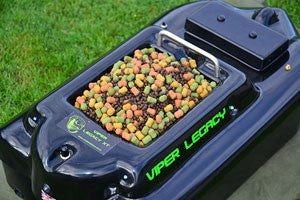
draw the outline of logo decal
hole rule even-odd
[[[68,132],[74,134],[81,130],[85,127],[86,123],[84,120],[84,119],[77,115],[72,115],[69,119],[67,125]]]
[[[103,155],[110,151],[113,147],[121,141],[119,138],[115,138],[115,136],[111,135],[101,131],[103,131],[99,125],[95,124],[93,121],[86,119],[78,114],[73,112],[62,120],[57,125],[69,134],[78,139],[98,152]]]
[[[175,164],[177,162],[176,161],[180,162],[180,157],[181,155],[185,155],[186,152],[191,152],[196,149],[198,142],[203,140],[204,136],[210,133],[220,122],[225,120],[227,116],[228,112],[227,112],[225,107],[221,110],[192,134],[191,134],[189,138],[184,141],[180,146],[176,148],[159,162],[150,170],[146,173],[146,177],[147,177],[149,181],[152,181],[157,177],[164,172],[168,171],[168,167]]]

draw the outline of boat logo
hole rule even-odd
[[[66,127],[67,127],[69,133],[75,134],[76,133],[81,130],[85,127],[86,123],[83,118],[77,115],[72,115],[69,119]]]

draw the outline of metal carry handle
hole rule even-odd
[[[219,62],[216,57],[209,53],[190,43],[174,34],[168,31],[164,30],[163,30],[158,33],[157,44],[157,45],[161,47],[164,37],[168,37],[171,40],[197,53],[209,59],[214,65],[214,72],[215,78],[219,78],[220,69],[219,66]],[[209,65],[208,67],[210,68]]]

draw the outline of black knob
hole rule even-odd
[[[268,7],[263,9],[262,9],[253,15],[252,18],[256,21],[266,26],[269,26],[279,21],[278,17],[274,9]]]
[[[60,155],[62,159],[68,159],[69,158],[71,153],[69,147],[65,145],[61,147],[60,151]]]

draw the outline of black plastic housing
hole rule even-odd
[[[187,18],[185,26],[186,33],[193,36],[199,40],[203,41],[220,49],[241,62],[246,64],[253,69],[258,71],[262,71],[268,68],[269,65],[281,57],[288,47],[288,38],[285,36],[256,21],[247,18],[236,12],[233,8],[229,8],[220,3],[212,2],[204,6],[196,12]]]
[[[158,32],[162,30],[160,24],[167,24],[167,30],[182,38],[191,39],[184,28],[187,19],[207,5],[216,2],[217,8],[220,4],[250,20],[257,10],[238,9],[220,1],[201,1],[183,6],[172,11],[152,25],[146,28],[56,90],[0,129],[0,155],[9,185],[21,196],[29,200],[41,199],[41,194],[46,194],[56,199],[68,200],[120,199],[225,199],[270,156],[296,133],[299,127],[300,89],[300,42],[285,12],[275,8],[279,20],[269,28],[286,36],[290,43],[287,50],[288,57],[277,57],[279,62],[266,70],[267,74],[250,69],[243,62],[217,53],[219,48],[209,47],[209,51],[217,56],[220,63],[222,82],[211,94],[149,146],[142,148],[138,148],[112,135],[84,115],[71,104],[78,91],[82,90],[88,83],[96,79],[116,62],[136,49],[156,43]],[[58,125],[73,112],[105,135],[111,137],[115,144],[106,154],[101,154],[66,131]],[[191,147],[189,151],[184,151],[184,140],[189,142],[194,133],[224,108],[229,114],[224,121],[217,126],[199,142]],[[171,153],[177,148],[182,154],[169,168],[165,168],[155,180],[149,181],[145,174]],[[67,147],[71,153],[69,159],[62,159],[57,152],[63,147]],[[194,38],[193,43],[202,49],[204,45]],[[291,66],[291,71],[286,70],[287,63]],[[170,50],[176,54],[178,49],[174,48]]]

